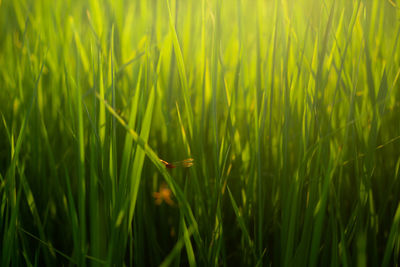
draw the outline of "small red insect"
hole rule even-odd
[[[193,158],[189,158],[181,161],[170,163],[167,162],[167,161],[160,159],[160,160],[166,167],[167,168],[186,167],[190,167],[193,166],[194,162],[194,160]]]

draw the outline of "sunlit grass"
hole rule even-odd
[[[62,265],[97,266],[327,266],[398,266],[400,249],[400,48],[400,10],[398,1],[328,0],[219,1],[215,0],[187,1],[172,0],[0,1],[0,266],[58,266]]]

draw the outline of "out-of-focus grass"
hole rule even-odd
[[[59,265],[121,266],[125,265],[256,266],[269,265],[398,266],[400,249],[400,81],[400,10],[398,1],[330,0],[208,1],[121,1],[98,0],[76,1],[9,1],[0,1],[0,240],[0,265],[54,266]],[[163,183],[167,184],[176,205],[155,205],[153,195]],[[190,168],[167,169],[159,159],[173,161],[193,157],[196,163]]]

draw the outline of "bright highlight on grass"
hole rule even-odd
[[[342,266],[400,266],[400,2],[395,0],[233,0],[162,0],[0,1],[0,266]]]

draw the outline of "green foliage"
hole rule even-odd
[[[159,266],[328,266],[398,266],[400,250],[400,51],[400,2],[392,0],[304,0],[234,1],[210,0],[194,1],[167,0],[5,1],[0,0],[0,266]],[[194,165],[189,168],[168,168],[160,159],[171,162],[194,158]]]

